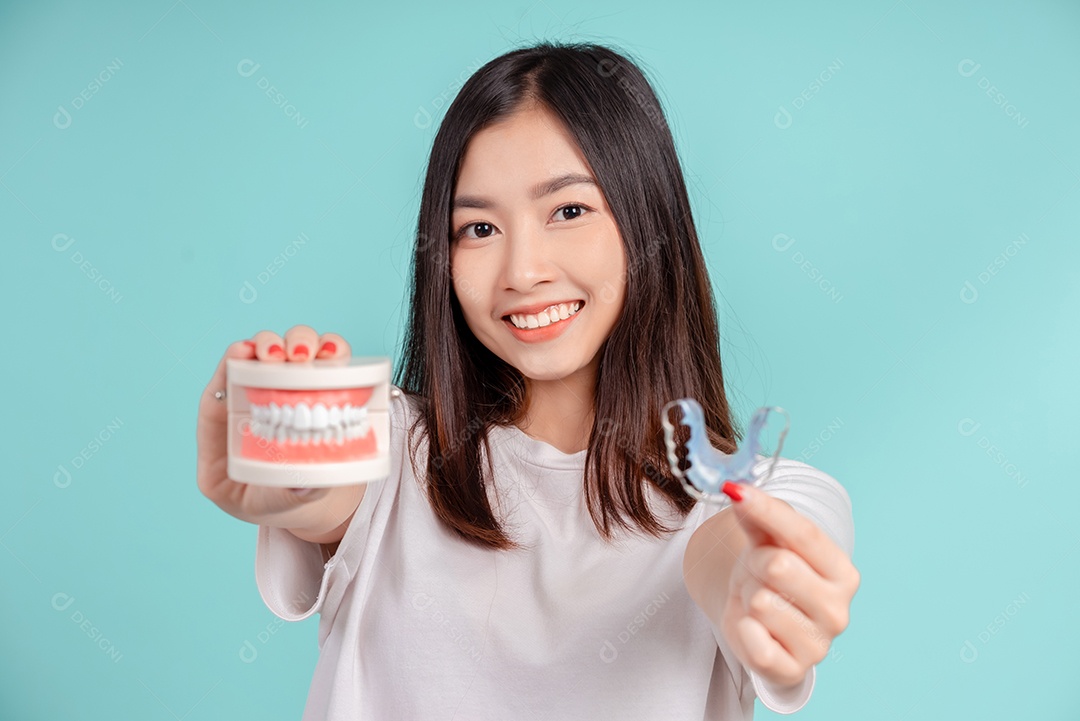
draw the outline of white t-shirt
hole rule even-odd
[[[697,504],[682,522],[665,501],[649,501],[669,527],[683,527],[665,539],[623,533],[612,546],[599,537],[585,504],[583,490],[585,451],[569,455],[510,426],[490,430],[497,496],[489,494],[508,534],[532,548],[521,551],[489,551],[456,538],[438,522],[408,460],[406,432],[417,411],[404,392],[390,403],[391,476],[369,486],[334,557],[324,564],[319,546],[278,528],[259,526],[256,553],[256,579],[263,601],[279,618],[295,622],[319,612],[319,655],[303,718],[307,721],[418,719],[429,721],[487,719],[662,719],[731,721],[752,719],[755,695],[770,710],[790,714],[805,706],[814,687],[814,670],[795,692],[782,697],[738,661],[723,637],[689,596],[682,575],[683,554],[691,534],[717,510],[714,504]],[[805,463],[781,458],[764,488],[816,522],[851,556],[854,531],[849,496],[836,480]],[[424,468],[428,444],[420,443],[418,465]]]

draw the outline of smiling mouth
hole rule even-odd
[[[567,303],[555,304],[536,314],[511,314],[504,316],[503,320],[519,330],[529,330],[543,328],[553,325],[570,318],[577,314],[586,304],[581,299]]]

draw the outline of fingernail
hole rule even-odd
[[[254,342],[246,340],[242,342],[249,348],[249,349],[254,350],[256,346]]]
[[[279,344],[274,344],[269,347],[267,351],[268,355],[276,357],[284,357],[285,354],[283,349]]]
[[[291,489],[296,495],[301,496],[309,494],[313,489],[309,488],[293,488]]]
[[[293,354],[294,358],[306,358],[309,354],[309,350],[307,346],[302,344],[294,347],[294,351]]]
[[[317,353],[317,357],[325,355],[331,355],[336,352],[336,345],[334,342],[326,341],[320,348]]]
[[[737,485],[738,484],[728,481],[722,485],[722,491],[736,502],[741,501],[742,499],[742,495]]]

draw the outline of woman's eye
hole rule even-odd
[[[578,212],[569,217],[564,214],[562,220],[571,220],[580,217],[585,208],[584,206],[573,204],[570,205],[562,206],[561,208],[557,209],[556,214],[561,213],[564,211],[572,210],[576,209]]]
[[[455,238],[461,238],[466,236],[467,231],[471,228],[475,227],[479,229],[484,228],[489,229],[482,234],[479,234],[475,237],[480,238],[484,238],[488,237],[488,233],[490,233],[493,226],[490,224],[483,222],[476,222],[464,225],[456,234]]]

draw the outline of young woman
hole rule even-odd
[[[715,307],[673,139],[648,80],[627,57],[603,46],[544,43],[507,53],[483,66],[462,88],[438,130],[427,171],[412,269],[410,318],[391,406],[391,475],[383,481],[343,488],[295,490],[246,486],[226,478],[223,359],[204,392],[199,411],[199,489],[227,512],[259,526],[255,571],[262,598],[279,618],[298,621],[319,612],[319,654],[305,719],[585,719],[750,719],[755,696],[776,712],[791,713],[806,704],[832,639],[844,630],[860,576],[852,564],[853,526],[849,497],[837,480],[804,463],[782,458],[764,487],[731,486],[734,505],[721,512],[688,496],[668,469],[659,412],[669,400],[691,396],[703,406],[713,445],[731,453],[741,437],[725,399]],[[350,355],[344,338],[298,325],[281,337],[267,330],[229,347],[225,356],[287,363]]]

